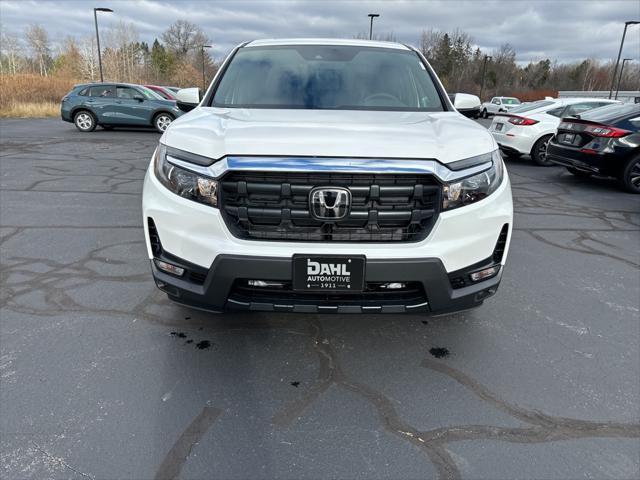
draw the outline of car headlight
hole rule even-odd
[[[218,201],[217,202],[218,181],[214,179],[194,172],[171,163],[170,159],[175,153],[177,160],[191,161],[196,161],[203,158],[188,152],[183,152],[173,149],[169,149],[164,145],[160,144],[156,150],[154,157],[154,172],[158,180],[168,189],[177,195],[210,206],[217,207]]]
[[[443,191],[443,195],[442,210],[449,210],[474,203],[485,198],[494,192],[502,182],[504,174],[504,164],[498,149],[488,155],[492,163],[491,167],[482,172],[452,183],[445,184]]]

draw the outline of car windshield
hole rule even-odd
[[[410,50],[353,46],[297,45],[291,46],[251,47],[239,49],[228,66],[213,97],[212,106],[248,108],[379,110],[410,111],[445,111],[442,100],[431,76],[417,54]]]
[[[633,115],[640,115],[640,104],[624,103],[626,104],[612,104],[597,108],[585,113],[581,114],[580,118],[585,120],[603,123],[623,117]]]
[[[503,104],[512,105],[519,105],[520,103],[520,101],[516,98],[507,97],[503,97],[502,102]]]
[[[145,87],[139,86],[138,89],[139,90],[144,94],[147,99],[156,100],[166,100],[162,96]]]
[[[549,101],[541,100],[543,101],[538,101],[530,103],[524,104],[511,110],[510,109],[510,113],[522,113],[543,108],[549,106],[555,105],[555,101]]]

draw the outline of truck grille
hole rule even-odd
[[[272,172],[256,172],[230,171],[222,179],[220,206],[225,222],[233,235],[239,238],[253,240],[367,242],[408,242],[422,240],[428,235],[437,218],[441,201],[441,186],[431,175],[423,175]],[[311,215],[309,204],[309,193],[315,187],[344,187],[351,192],[351,208],[346,217],[336,220],[320,220]]]

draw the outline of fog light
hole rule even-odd
[[[178,276],[183,276],[185,269],[157,259],[154,259],[155,265],[161,270],[167,273]]]
[[[476,272],[470,273],[470,277],[472,281],[476,282],[487,279],[493,277],[498,273],[500,269],[500,265],[495,265],[493,266]]]
[[[388,283],[384,283],[380,285],[380,288],[385,289],[402,289],[406,288],[406,284],[401,282],[390,282]]]
[[[270,288],[268,287],[275,288],[283,288],[285,283],[281,282],[270,281],[256,280],[248,280],[247,282],[249,286],[255,287],[266,288]]]

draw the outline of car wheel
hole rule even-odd
[[[640,155],[637,155],[630,159],[625,166],[620,177],[620,181],[624,189],[631,193],[640,194]]]
[[[159,113],[154,119],[154,126],[156,130],[160,133],[164,133],[164,132],[168,127],[174,119],[174,117],[167,113]]]
[[[482,117],[486,119],[489,117],[488,113],[486,109],[483,109],[482,113]]]
[[[90,111],[82,110],[77,112],[74,116],[74,123],[77,129],[82,132],[90,132],[96,129],[96,120],[94,116]]]
[[[592,176],[592,173],[590,172],[585,171],[570,167],[567,167],[568,172],[569,172],[575,176],[581,178],[588,178]]]
[[[535,163],[541,166],[549,166],[553,165],[552,162],[548,161],[546,152],[548,143],[552,136],[553,135],[546,135],[537,140],[533,147],[531,152],[531,156]]]

